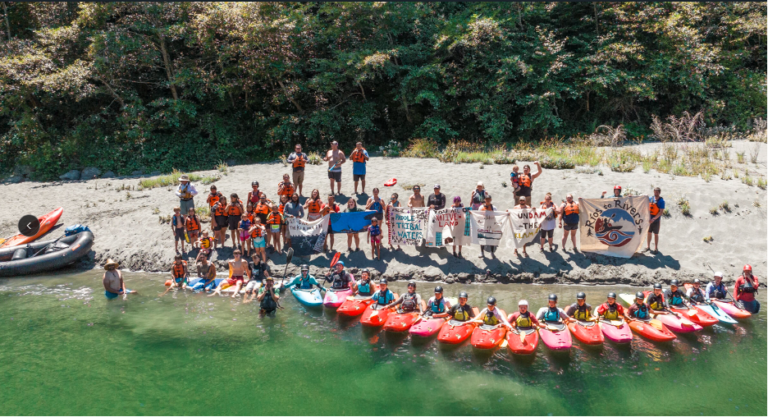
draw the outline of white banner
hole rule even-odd
[[[539,234],[541,224],[550,216],[553,214],[554,208],[549,208],[545,209],[539,208],[532,208],[528,209],[513,209],[509,211],[510,215],[509,221],[507,222],[508,230],[504,232],[505,237],[509,237],[508,241],[513,248],[520,248],[529,243],[536,241]]]
[[[468,214],[469,208],[448,208],[439,210],[430,210],[427,224],[426,241],[427,247],[438,247],[450,245],[457,246],[465,246],[471,244],[470,222]]]
[[[426,208],[405,208],[402,207],[398,208],[390,209],[389,217],[391,228],[391,245],[416,245],[426,238],[425,234],[428,216]]]
[[[639,249],[646,238],[650,217],[648,195],[616,198],[594,199],[579,199],[580,250],[584,252],[593,252],[609,256],[629,258]]]
[[[509,213],[505,212],[489,211],[470,211],[471,229],[471,243],[489,246],[498,246],[503,239],[505,225],[509,218]]]
[[[308,221],[292,217],[287,217],[287,223],[292,246],[296,256],[308,256],[313,254],[322,252],[323,246],[328,229],[329,221],[329,215],[325,215],[320,219],[313,221]]]

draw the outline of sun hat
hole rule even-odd
[[[184,181],[189,182],[189,178],[188,175],[182,175],[179,179],[179,181]]]
[[[105,264],[104,267],[106,269],[114,269],[110,267],[114,266],[115,268],[120,265],[115,261],[113,259],[109,258]]]

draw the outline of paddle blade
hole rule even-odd
[[[696,311],[694,309],[690,309],[689,311],[688,309],[687,315],[691,317],[694,317],[696,315]]]
[[[355,297],[353,296],[348,296],[347,295],[346,300],[350,301],[354,301],[355,299]]]
[[[330,265],[330,267],[334,267],[337,262],[339,261],[341,254],[340,252],[337,252],[332,259]]]
[[[504,348],[508,346],[508,341],[505,339],[504,339],[501,345],[502,348]]]
[[[525,344],[526,343],[525,338],[525,333],[521,331],[519,331],[520,342],[523,344]]]
[[[650,319],[650,325],[658,330],[662,331],[663,329],[663,325],[660,321],[656,319],[652,319],[651,321]]]
[[[618,320],[611,320],[610,323],[615,326],[618,327],[622,325],[623,323],[622,321]]]
[[[2,245],[6,240],[7,239],[4,238],[0,239],[0,245]]]
[[[286,264],[288,264],[291,262],[294,252],[293,248],[289,248],[286,255]]]

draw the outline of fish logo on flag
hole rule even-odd
[[[620,247],[629,243],[635,234],[635,226],[633,221],[628,212],[622,209],[615,208],[607,210],[595,221],[594,228],[595,235],[599,241],[609,246]]]
[[[641,246],[650,221],[650,212],[648,196],[626,196],[628,197],[597,199],[579,199],[579,213],[580,247],[583,252],[595,252],[603,255],[627,258],[631,257]]]

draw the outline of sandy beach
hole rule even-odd
[[[541,252],[538,244],[527,247],[529,257],[516,257],[510,249],[499,248],[496,259],[479,257],[479,246],[464,247],[462,259],[452,257],[450,249],[403,247],[403,251],[382,250],[382,260],[371,260],[370,247],[361,234],[361,252],[346,252],[346,236],[337,234],[334,250],[342,251],[342,260],[353,269],[367,267],[389,278],[453,282],[508,282],[648,285],[653,282],[667,282],[673,278],[688,280],[695,278],[710,279],[713,270],[724,271],[726,281],[735,280],[745,262],[752,265],[756,276],[765,279],[767,258],[766,191],[743,183],[740,179],[723,180],[715,176],[709,183],[700,178],[673,176],[652,171],[646,175],[639,166],[633,173],[617,173],[602,165],[600,173],[580,173],[575,170],[545,170],[533,185],[533,203],[541,201],[546,192],[551,192],[557,204],[570,192],[577,198],[599,198],[603,190],[610,196],[614,184],[651,196],[653,187],[660,186],[671,216],[662,218],[659,253],[638,253],[629,260],[576,252],[559,250],[562,228],[555,231],[556,252]],[[175,254],[170,224],[161,224],[159,217],[170,215],[179,202],[170,187],[136,191],[140,178],[112,178],[50,183],[28,182],[0,185],[7,198],[0,200],[0,237],[17,233],[17,221],[24,214],[42,215],[59,206],[64,207],[62,225],[85,224],[95,233],[96,241],[89,259],[78,264],[76,268],[97,268],[109,258],[117,260],[123,270],[158,272],[168,271]],[[405,205],[411,192],[403,188],[420,183],[426,198],[435,183],[440,184],[449,201],[458,194],[466,204],[477,181],[483,181],[500,211],[513,207],[512,189],[501,184],[508,181],[512,165],[451,164],[432,159],[372,157],[368,164],[366,195],[353,195],[351,161],[343,166],[342,194],[336,201],[343,205],[350,197],[365,205],[373,187],[379,187],[385,202],[394,191]],[[276,162],[231,167],[215,184],[226,195],[235,192],[245,199],[252,181],[258,181],[272,199],[276,198],[277,184],[290,168]],[[755,177],[766,175],[766,144],[734,140],[731,155],[735,166]],[[303,195],[317,187],[325,200],[329,190],[325,164],[307,167]],[[294,258],[287,273],[297,273],[299,263],[309,263],[315,275],[325,270],[333,254],[325,253],[302,259]],[[761,147],[757,164],[737,164],[735,153],[749,150]],[[212,259],[221,271],[233,253],[229,239],[226,248],[213,253]],[[286,254],[272,254],[273,271],[282,274]],[[204,205],[208,187],[194,182],[199,194],[195,199],[196,206]],[[676,202],[681,196],[690,200],[691,216],[684,216]],[[728,201],[731,211],[712,215],[709,209]],[[384,187],[383,183],[394,176],[399,180],[395,187]],[[56,238],[64,232],[61,226],[46,238]],[[637,145],[644,152],[660,144]],[[192,261],[198,251],[185,254]],[[210,230],[210,223],[203,223],[203,230]],[[714,238],[709,244],[703,240],[707,236]],[[218,171],[204,171],[199,174],[214,174]],[[531,162],[517,161],[519,166]]]

